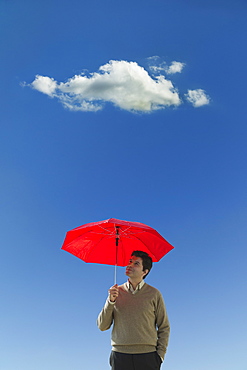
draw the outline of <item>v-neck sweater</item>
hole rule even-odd
[[[143,287],[134,294],[129,291],[126,283],[119,286],[119,295],[116,300],[115,304],[111,304],[108,299],[98,317],[97,323],[100,330],[107,330],[113,325],[111,340],[112,350],[117,352],[135,354],[157,351],[161,358],[164,358],[169,340],[170,326],[164,302],[161,293],[155,288],[145,283]]]

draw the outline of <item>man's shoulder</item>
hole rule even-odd
[[[145,289],[149,291],[150,292],[151,292],[156,295],[161,295],[161,292],[156,288],[146,283],[145,282],[144,288],[145,286]]]

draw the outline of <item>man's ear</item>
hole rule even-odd
[[[149,271],[150,270],[146,269],[143,271],[143,277],[147,276],[146,275]]]

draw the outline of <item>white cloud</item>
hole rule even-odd
[[[167,67],[165,63],[160,63],[162,64],[157,65],[159,66],[155,65],[151,65],[149,68],[152,72],[156,74],[159,73],[165,72],[167,71]]]
[[[134,62],[118,61],[113,60],[99,68],[99,72],[92,73],[88,77],[83,74],[76,75],[64,83],[58,83],[53,78],[37,75],[35,79],[31,84],[31,87],[49,96],[58,98],[64,106],[72,110],[95,111],[101,109],[104,102],[111,102],[116,106],[129,111],[149,112],[169,106],[179,106],[181,103],[178,93],[174,88],[171,81],[166,80],[164,76],[159,76],[154,79],[148,73],[145,69]]]
[[[184,63],[173,61],[169,67],[167,68],[166,72],[169,74],[181,73],[183,68],[184,68],[185,64],[186,63]]]
[[[60,100],[64,107],[74,111],[88,111],[95,112],[102,109],[102,106],[98,104],[95,103],[91,103],[87,101],[81,101],[80,98],[78,102],[76,98],[77,97],[70,97],[69,95],[65,94],[59,94],[61,95],[57,96],[59,100]]]
[[[167,66],[166,62],[162,62],[159,64],[158,65],[154,64],[149,66],[150,70],[154,73],[163,73],[170,74],[181,73],[185,65],[185,63],[174,61],[173,61],[170,66]],[[153,62],[155,62],[160,58],[156,57],[152,57],[148,59],[152,61]]]
[[[53,96],[55,91],[57,87],[57,85],[56,81],[52,78],[51,78],[44,76],[36,75],[36,77],[34,81],[32,82],[31,86],[35,89],[41,92],[50,96]]]
[[[98,72],[87,74],[83,72],[79,75],[76,75],[64,82],[58,82],[51,78],[46,76],[36,75],[35,79],[29,86],[36,90],[59,100],[65,108],[75,111],[96,111],[101,110],[107,101],[122,109],[134,112],[150,112],[172,106],[179,106],[182,102],[177,91],[170,80],[166,79],[162,72],[173,73],[181,72],[184,64],[179,62],[173,62],[168,68],[164,62],[157,66],[153,66],[153,71],[157,74],[152,77],[145,69],[134,62],[112,60],[100,67]],[[195,106],[204,105],[203,100],[203,95],[205,102],[206,94],[202,95],[203,90],[188,90],[187,99]],[[159,57],[153,57],[152,60],[156,60]]]
[[[200,89],[195,89],[197,90],[188,90],[188,94],[186,94],[186,97],[189,102],[195,107],[201,107],[201,106],[209,104],[210,100],[210,99],[206,94],[204,90]]]

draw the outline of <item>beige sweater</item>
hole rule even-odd
[[[98,317],[97,324],[100,330],[104,331],[110,328],[113,322],[112,337],[111,343],[113,351],[125,353],[145,353],[157,351],[161,358],[164,358],[169,339],[170,327],[164,302],[161,293],[153,287],[145,283],[143,287],[134,295],[129,291],[126,283],[119,287],[119,295],[115,304],[111,304],[108,299]]]

